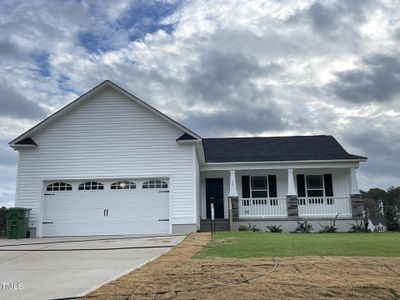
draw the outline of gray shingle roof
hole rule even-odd
[[[385,226],[387,225],[387,220],[383,217],[370,217],[369,220],[374,226],[380,225],[378,224],[380,223]]]
[[[336,140],[333,136],[320,135],[318,136],[302,136],[280,137],[262,137],[240,138],[207,138],[203,139],[203,144],[206,162],[244,162],[267,161],[287,161],[320,160],[367,159],[365,157],[349,154]]]

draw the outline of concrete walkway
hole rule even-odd
[[[122,236],[117,237],[81,237],[29,239],[15,240],[0,240],[0,299],[51,299],[81,296],[95,289],[103,284],[119,277],[161,255],[183,240],[184,236]]]

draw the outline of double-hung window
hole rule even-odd
[[[300,206],[301,205],[306,205],[306,201],[310,204],[325,204],[332,205],[334,204],[332,174],[315,175],[311,175],[297,174],[297,190],[299,198],[298,202]]]
[[[306,175],[306,192],[308,197],[323,197],[324,195],[324,189],[323,176],[321,175]]]
[[[268,183],[267,176],[252,176],[251,179],[251,197],[254,198],[267,198],[268,196]]]

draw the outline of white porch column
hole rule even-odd
[[[357,195],[355,194],[360,194],[360,191],[358,185],[356,170],[355,168],[351,168],[351,193],[349,194]]]
[[[291,169],[288,169],[288,188],[287,195],[296,195],[297,197],[297,193],[296,191],[294,182],[293,169],[289,168]]]
[[[350,199],[352,214],[353,219],[362,218],[364,209],[364,206],[362,201],[362,197],[359,189],[357,179],[356,170],[355,168],[351,168],[351,184]]]
[[[239,219],[239,200],[237,190],[236,181],[235,170],[231,170],[230,173],[230,185],[228,198],[229,214],[229,223],[230,229],[232,232],[233,228],[233,222],[238,221]]]
[[[236,181],[235,170],[231,170],[230,173],[230,186],[229,193],[228,197],[238,197],[237,189],[236,185]]]

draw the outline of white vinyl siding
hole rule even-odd
[[[79,106],[51,124],[32,137],[39,146],[35,149],[20,149],[17,195],[16,206],[32,208],[31,214],[30,225],[36,227],[40,219],[43,180],[72,179],[82,179],[99,180],[109,178],[157,178],[161,177],[170,178],[171,224],[193,224],[195,210],[194,185],[195,181],[193,169],[193,145],[180,145],[175,141],[183,132],[115,90],[107,87]]]

